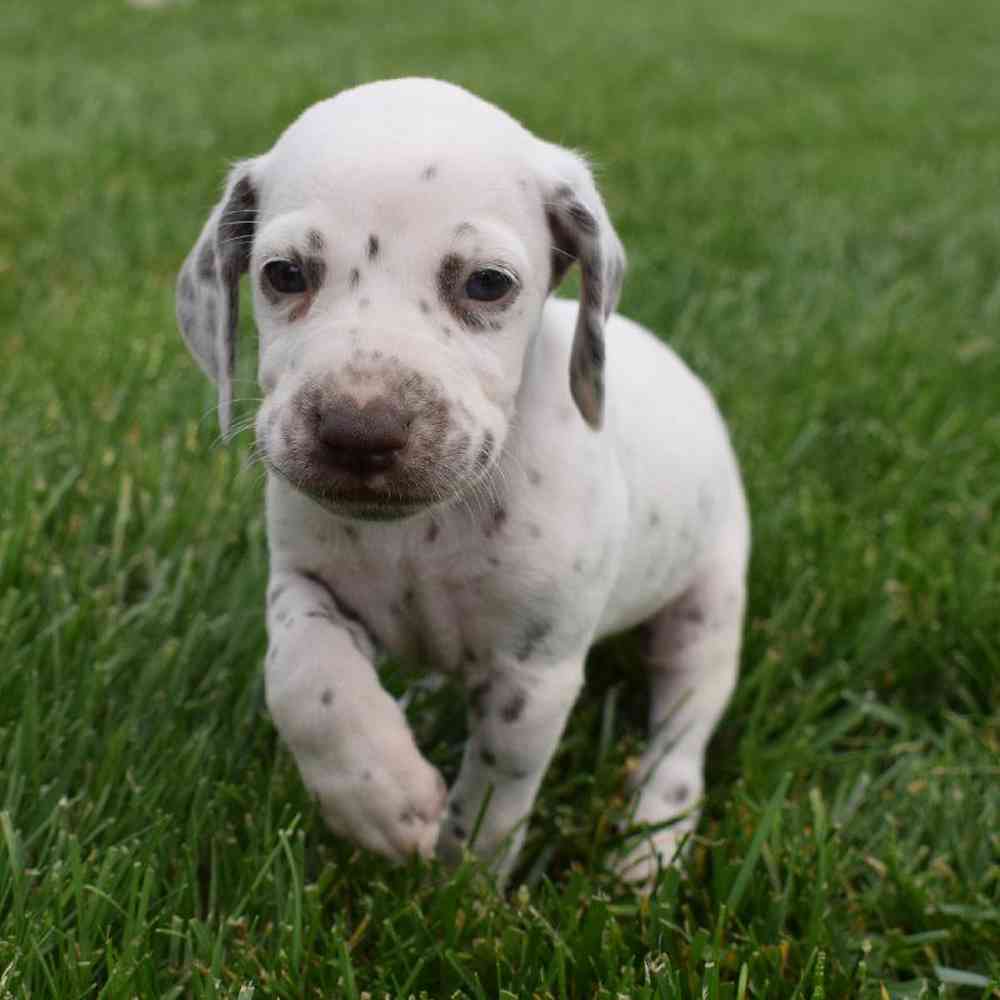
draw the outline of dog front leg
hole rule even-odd
[[[278,731],[293,754],[307,789],[317,798],[324,819],[333,831],[394,860],[433,853],[447,790],[439,773],[421,756],[404,715],[392,697],[380,686],[374,666],[373,645],[363,626],[344,609],[326,583],[316,575],[281,570],[272,574],[269,584],[267,617],[269,641],[266,669],[267,704]]]
[[[524,838],[526,823],[540,785],[582,685],[584,652],[577,656],[556,662],[522,663],[515,658],[499,659],[492,669],[468,678],[469,733],[460,772],[449,798],[449,814],[441,829],[438,854],[451,861],[460,856],[464,846],[490,861],[502,882],[510,875]]]

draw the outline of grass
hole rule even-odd
[[[146,12],[119,0],[53,1],[4,9],[0,126],[0,644],[0,997],[323,997],[786,998],[1000,997],[1000,349],[1000,7],[971,0],[782,0],[752,5],[733,0],[560,5],[548,0],[413,5],[203,0]],[[744,464],[756,540],[742,683],[711,752],[707,810],[685,875],[670,871],[648,901],[630,895],[608,874],[625,766],[641,747],[642,691],[627,638],[594,653],[589,684],[543,790],[516,885],[504,896],[476,866],[391,868],[326,834],[264,712],[261,684],[265,558],[259,479],[243,468],[250,443],[217,444],[210,389],[183,350],[172,320],[172,280],[231,159],[261,151],[304,105],[356,81],[411,72],[451,78],[504,105],[540,134],[591,151],[631,260],[622,309],[662,332],[716,389]],[[448,775],[455,773],[463,719],[456,695],[422,694],[410,714],[423,746]],[[252,378],[252,335],[247,324],[243,377]]]

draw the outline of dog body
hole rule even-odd
[[[178,279],[178,317],[185,339],[220,389],[220,417],[227,424],[240,273],[251,271],[260,344],[259,380],[265,395],[256,422],[259,449],[269,469],[267,495],[271,569],[268,593],[267,695],[272,716],[332,829],[390,857],[460,853],[480,817],[475,848],[506,874],[514,862],[535,795],[581,685],[586,651],[600,637],[640,624],[648,627],[652,739],[637,775],[636,819],[654,822],[683,817],[636,848],[622,864],[628,877],[646,880],[672,858],[695,819],[705,747],[735,682],[743,614],[748,523],[739,474],[722,422],[706,389],[672,352],[635,324],[613,314],[624,268],[624,256],[586,165],[574,154],[536,139],[506,114],[454,86],[426,80],[399,80],[355,88],[308,110],[263,157],[238,165]],[[402,711],[378,683],[375,662],[379,649],[459,678],[468,693],[470,732],[459,776],[450,792],[416,747]],[[571,263],[582,268],[581,304],[549,297]]]

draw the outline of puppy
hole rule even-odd
[[[393,859],[476,850],[504,877],[515,862],[536,793],[582,684],[586,652],[601,637],[642,624],[648,637],[650,741],[635,778],[634,819],[660,825],[620,862],[625,877],[646,882],[673,859],[697,820],[705,747],[736,683],[750,530],[739,472],[724,425],[707,390],[670,350],[637,324],[614,314],[624,274],[625,255],[583,158],[537,138],[501,110],[455,86],[423,78],[365,84],[310,107],[264,155],[237,164],[178,277],[177,316],[184,339],[218,389],[220,422],[229,428],[241,274],[250,273],[259,339],[258,451],[266,465],[270,565],[266,683],[269,711],[332,831]],[[380,650],[456,677],[467,691],[469,732],[459,776],[451,790],[419,752],[401,709],[380,685],[375,664]],[[551,296],[574,262],[582,275],[580,304]]]

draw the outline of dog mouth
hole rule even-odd
[[[388,496],[377,494],[340,493],[335,494],[327,490],[314,491],[306,488],[304,492],[315,502],[332,513],[353,519],[369,521],[394,521],[408,518],[442,502],[443,501],[421,497],[410,497]]]
[[[395,483],[388,483],[385,476],[377,477],[382,482],[344,482],[331,480],[328,476],[292,471],[269,459],[265,463],[268,469],[298,491],[331,513],[359,520],[382,521],[401,520],[448,501],[450,497],[446,495],[429,495],[424,491],[410,491]]]
[[[447,401],[436,398],[429,414],[412,406],[397,406],[392,398],[383,404],[343,405],[339,409],[299,406],[283,419],[274,411],[259,424],[257,456],[270,472],[332,514],[357,520],[388,521],[405,519],[487,488],[485,483],[498,463],[504,436],[498,429],[470,422],[455,424],[447,420]]]
[[[332,514],[352,519],[368,521],[396,521],[406,519],[428,510],[461,501],[461,497],[484,490],[489,491],[497,462],[491,462],[473,469],[456,470],[445,476],[446,467],[438,467],[431,483],[426,476],[420,477],[420,483],[406,483],[406,477],[381,475],[368,480],[355,476],[349,481],[323,473],[285,468],[283,464],[266,457],[265,464],[268,469],[295,489]]]

